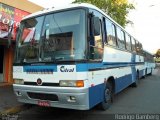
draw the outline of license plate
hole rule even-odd
[[[50,107],[50,102],[48,101],[38,101],[38,104],[39,106]]]

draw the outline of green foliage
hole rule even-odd
[[[127,0],[76,0],[72,3],[89,3],[94,5],[106,12],[106,13],[118,23],[122,26],[124,27],[130,22],[127,19],[127,15],[129,12],[129,10],[134,9],[134,8],[133,4],[129,4]]]

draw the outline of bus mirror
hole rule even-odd
[[[98,17],[94,17],[93,20],[94,18],[93,22],[94,30],[94,35],[96,36],[100,35],[100,21]]]
[[[27,20],[25,24],[27,28],[31,28],[35,26],[37,26],[35,25],[39,22],[34,18],[32,19]]]

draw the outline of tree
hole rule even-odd
[[[134,9],[134,5],[129,3],[128,4],[128,0],[76,0],[72,3],[88,3],[92,4],[96,6],[105,12],[118,23],[122,26],[124,27],[131,21],[127,20],[127,16],[130,10]]]
[[[160,56],[160,49],[158,49],[155,55],[156,58],[159,58]]]

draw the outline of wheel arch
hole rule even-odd
[[[108,81],[112,86],[112,90],[114,94],[115,92],[115,78],[112,76],[111,76],[106,79],[108,80],[104,82],[107,82],[105,83],[106,85]]]

